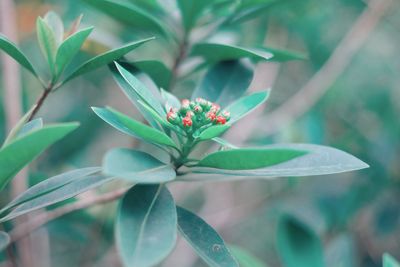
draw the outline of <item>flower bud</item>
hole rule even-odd
[[[190,128],[191,127],[193,123],[191,117],[186,116],[186,118],[185,116],[182,120],[182,123],[183,127],[188,128]]]
[[[225,117],[221,116],[217,116],[215,121],[215,125],[216,124],[224,125],[226,122],[227,121]]]
[[[211,106],[210,111],[217,114],[220,110],[220,106],[218,104],[212,103]]]
[[[173,111],[171,111],[167,113],[167,120],[171,123],[177,125],[180,121],[180,119],[177,113]]]
[[[197,105],[193,107],[193,110],[195,114],[198,114],[203,112],[203,108],[199,105]]]
[[[228,122],[231,116],[230,112],[225,110],[224,110],[221,115],[222,115]]]
[[[185,115],[187,115],[185,116],[191,118],[195,115],[193,111],[189,110],[190,111],[187,111]]]
[[[206,115],[206,121],[209,122],[213,122],[216,118],[216,114],[210,111],[211,112],[207,112]]]

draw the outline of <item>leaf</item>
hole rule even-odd
[[[172,108],[176,108],[179,109],[181,105],[181,103],[179,99],[174,95],[167,91],[161,88],[161,94],[164,104],[165,109],[168,111]]]
[[[235,149],[215,152],[206,156],[206,157],[200,160],[198,164],[200,166],[231,170],[248,170],[261,168],[275,165],[306,155],[308,151],[282,148],[271,148],[267,149],[257,148],[243,148],[239,149]]]
[[[177,0],[177,3],[180,10],[183,24],[185,31],[188,32],[195,26],[197,20],[206,7],[212,4],[215,0],[204,0],[200,1],[184,0]]]
[[[57,50],[57,43],[54,34],[52,30],[45,20],[40,17],[38,17],[36,25],[37,29],[37,36],[38,40],[42,53],[46,59],[52,75],[54,77],[56,72],[54,62],[55,64],[55,58]]]
[[[177,207],[178,217],[178,230],[182,235],[190,244],[195,250],[198,255],[211,267],[240,267],[232,255],[222,239],[214,229],[203,220],[194,214],[180,207]]]
[[[74,197],[82,193],[112,181],[115,178],[111,177],[102,175],[87,175],[89,176],[80,177],[66,184],[44,194],[36,197],[25,202],[21,204],[14,209],[6,216],[0,219],[0,222],[2,222],[10,220],[27,213],[55,204]]]
[[[131,63],[141,71],[147,74],[154,82],[158,87],[163,88],[169,88],[170,83],[172,75],[170,70],[165,66],[165,64],[160,61],[154,60],[146,60],[142,61],[138,61]]]
[[[232,124],[248,114],[262,104],[267,100],[269,96],[270,90],[265,91],[257,92],[241,98],[227,107],[225,109],[231,113],[231,118],[228,124]]]
[[[168,136],[162,132],[158,130],[136,121],[125,115],[109,108],[100,108],[92,107],[93,111],[102,119],[109,124],[118,130],[124,133],[141,139],[148,142],[158,145],[163,145],[175,148],[177,149],[177,147],[173,140]]]
[[[239,247],[230,245],[229,248],[234,257],[236,258],[238,262],[241,267],[267,267],[264,263],[254,256],[247,251]]]
[[[124,267],[151,267],[161,262],[173,249],[176,242],[177,232],[176,228],[177,222],[177,215],[174,201],[171,195],[165,186],[159,185],[136,185],[129,190],[121,200],[116,221],[116,228],[115,232],[117,248],[123,263]]]
[[[117,83],[119,87],[122,91],[135,106],[140,112],[146,120],[152,127],[157,129],[161,129],[158,124],[157,121],[154,120],[152,115],[141,105],[138,102],[141,98],[138,93],[134,90],[120,73],[115,64],[109,64],[109,69],[110,69],[114,79]],[[128,65],[131,67],[133,66]]]
[[[49,27],[53,33],[54,38],[56,46],[57,48],[62,43],[64,36],[64,26],[62,21],[58,14],[52,11],[48,11],[50,12],[47,12],[44,18],[44,20]]]
[[[15,138],[24,126],[25,124],[28,120],[35,108],[35,106],[33,106],[29,111],[22,116],[22,117],[17,123],[11,130],[3,144],[2,147],[6,146],[9,143]]]
[[[221,61],[232,60],[236,60],[244,58],[248,58],[255,61],[267,61],[274,57],[270,52],[257,48],[248,48],[232,45],[213,43],[198,43],[193,46],[191,51],[190,56],[199,56],[203,58],[207,61],[212,63],[216,63]]]
[[[69,63],[70,63],[74,56],[78,53],[84,42],[92,31],[93,27],[88,28],[84,29],[77,32],[68,37],[67,39],[62,42],[57,52],[55,63],[57,70],[57,76],[61,75],[61,74]]]
[[[206,129],[197,136],[198,137],[194,136],[200,141],[202,141],[210,139],[217,137],[221,135],[225,132],[230,128],[230,125],[228,124],[224,125],[218,125],[212,126]]]
[[[400,263],[393,257],[389,254],[388,253],[384,253],[383,256],[383,267],[400,267]]]
[[[250,20],[256,18],[260,15],[265,14],[264,12],[270,8],[274,3],[278,3],[280,1],[272,0],[247,0],[245,1],[241,1],[241,2],[236,9],[227,20],[224,24],[229,24],[242,23],[247,20]]]
[[[157,183],[163,183],[174,180],[176,176],[174,168],[169,164],[165,164],[152,156],[144,152],[128,149],[119,148],[111,150],[107,153],[103,161],[103,169],[104,173],[128,180],[128,181],[138,183],[148,183],[152,184]]]
[[[38,75],[35,70],[31,63],[19,48],[10,40],[7,37],[0,33],[0,49],[2,50],[10,56],[15,60],[22,66],[31,72],[34,76],[38,77]]]
[[[121,2],[105,0],[83,0],[87,3],[96,8],[115,19],[135,29],[146,31],[154,33],[155,32],[159,33],[164,36],[168,37],[170,33],[166,28],[163,23],[150,13],[142,9],[135,5]]]
[[[16,137],[17,138],[21,137],[35,130],[37,130],[43,128],[43,120],[40,118],[36,118],[38,119],[34,119],[23,125],[23,126],[19,131]]]
[[[94,70],[110,63],[120,58],[138,47],[144,43],[154,39],[155,38],[148,38],[127,44],[123,46],[106,52],[96,56],[96,57],[92,58],[85,62],[72,72],[63,82],[64,83],[76,77]]]
[[[91,167],[87,168],[79,169],[63,173],[47,179],[31,187],[9,203],[5,207],[1,209],[0,213],[4,213],[6,211],[24,203],[33,199],[49,193],[62,187],[72,182],[87,176],[100,172],[102,168],[96,167]]]
[[[247,179],[250,177],[268,178],[285,177],[296,177],[320,175],[339,173],[363,169],[369,167],[366,163],[347,153],[334,148],[324,146],[307,144],[276,144],[262,147],[264,149],[284,149],[304,151],[308,151],[308,154],[274,166],[252,170],[223,170],[215,168],[207,168],[201,167],[191,168],[192,173],[202,173],[197,175],[193,174],[179,177],[183,180],[204,180],[208,179],[217,180]]]
[[[216,142],[222,146],[223,147],[235,149],[239,148],[238,147],[230,143],[226,140],[222,138],[216,137],[212,138],[212,140]]]
[[[0,252],[4,250],[7,247],[10,242],[10,238],[8,234],[2,231],[0,231]]]
[[[0,189],[1,191],[14,175],[15,175],[24,167],[33,160],[48,147],[65,136],[69,133],[77,128],[79,124],[77,123],[65,123],[61,124],[56,124],[43,127],[13,141],[6,146],[0,149]]]
[[[274,48],[260,47],[261,50],[271,53],[273,56],[269,61],[274,62],[283,62],[293,60],[303,60],[308,58],[303,54],[298,52],[293,51],[276,49]]]
[[[251,83],[253,76],[253,70],[238,61],[227,61],[225,62],[221,62],[212,67],[206,74],[199,86],[195,90],[192,96],[192,100],[198,97],[201,97],[213,102],[217,103],[223,107],[241,97],[245,92]]]
[[[323,258],[323,250],[321,241],[315,231],[312,230],[309,226],[298,219],[290,215],[283,215],[278,222],[277,237],[277,246],[280,257],[286,267],[324,267]]]
[[[125,68],[116,62],[115,64],[118,70],[122,76],[125,80],[127,82],[140,98],[142,101],[150,106],[160,114],[158,115],[165,116],[166,114],[159,100],[151,93],[149,89],[147,89],[145,85],[142,83],[132,74]]]

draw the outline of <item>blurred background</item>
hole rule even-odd
[[[272,93],[267,104],[236,125],[225,137],[236,145],[256,145],[293,142],[321,144],[341,149],[354,155],[370,165],[370,169],[338,175],[304,178],[281,178],[273,180],[207,183],[176,183],[170,186],[178,203],[196,212],[217,229],[228,243],[245,250],[260,259],[264,266],[310,267],[317,266],[338,267],[357,266],[370,267],[381,266],[382,253],[387,252],[400,259],[400,64],[400,2],[387,0],[279,0],[253,18],[241,24],[227,28],[214,38],[245,46],[263,45],[296,51],[306,55],[307,59],[280,63],[258,63],[250,91],[272,87]],[[42,155],[29,169],[30,184],[34,184],[52,175],[74,168],[100,165],[103,154],[110,148],[120,146],[126,147],[138,145],[135,141],[111,128],[95,116],[89,107],[109,105],[140,119],[140,116],[120,91],[105,67],[75,80],[50,96],[39,115],[47,122],[81,121],[81,127]],[[113,203],[68,215],[35,232],[41,242],[35,244],[35,266],[120,266],[113,242]],[[153,32],[139,31],[106,15],[81,1],[60,1],[14,0],[16,28],[11,39],[17,42],[38,68],[45,72],[45,62],[36,43],[35,22],[37,16],[42,16],[49,10],[58,11],[67,26],[79,15],[83,13],[82,26],[96,26],[91,38],[96,42],[87,43],[77,62],[102,50],[101,44],[113,47],[142,38],[153,36]],[[6,110],[15,107],[5,95],[5,75],[11,75],[21,89],[21,101],[25,111],[34,103],[41,92],[40,84],[25,70],[7,72],[1,64],[0,75],[0,141],[6,134]],[[162,60],[170,68],[172,64],[171,50],[158,39],[127,55],[130,60],[151,59]],[[205,266],[195,255],[184,241],[179,241],[174,253],[160,266],[182,267]],[[177,81],[172,91],[181,98],[189,96],[204,72]],[[171,0],[160,0],[173,18],[180,14]],[[3,20],[1,27],[2,34],[13,22]],[[11,16],[13,11],[2,9],[0,16]],[[8,195],[0,195],[1,206],[7,202]],[[194,32],[192,38],[202,38],[200,30]],[[130,0],[138,5],[146,5],[146,1]],[[294,259],[303,260],[306,264],[293,264]]]

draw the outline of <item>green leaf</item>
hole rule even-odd
[[[45,193],[27,201],[19,205],[4,217],[0,219],[0,222],[2,222],[13,219],[24,214],[55,204],[74,197],[82,193],[105,184],[114,180],[114,178],[112,177],[101,175],[89,175],[81,177],[77,177],[69,183],[67,183],[51,191]]]
[[[158,130],[136,121],[125,115],[109,108],[98,108],[92,107],[93,111],[101,118],[106,122],[118,130],[129,135],[136,137],[148,142],[158,145],[163,145],[175,148],[177,149],[177,147],[173,140],[168,136],[162,132]]]
[[[315,231],[311,229],[308,225],[301,221],[296,217],[289,215],[283,215],[278,222],[277,237],[277,246],[280,257],[286,267],[324,267],[323,256],[323,250],[321,241]]]
[[[127,44],[119,48],[114,49],[106,52],[88,60],[81,65],[68,76],[63,82],[64,83],[76,77],[94,70],[110,63],[122,57],[128,53],[135,49],[144,43],[154,39],[155,38],[148,38]]]
[[[238,262],[241,267],[267,267],[264,263],[254,256],[247,251],[239,247],[230,245],[229,248],[234,257],[236,258]]]
[[[247,148],[240,149],[235,149],[215,152],[207,156],[199,161],[198,166],[209,167],[222,169],[235,170],[248,170],[261,168],[271,166],[288,161],[307,154],[307,151],[290,149],[283,149],[275,148],[277,149]]]
[[[114,79],[117,83],[119,87],[122,91],[135,106],[149,123],[152,127],[157,129],[161,129],[157,122],[157,121],[154,120],[152,115],[141,105],[137,102],[142,99],[140,96],[130,85],[120,73],[115,64],[109,64],[109,69],[110,69]],[[130,65],[123,65],[126,67],[133,67]]]
[[[241,23],[247,20],[255,19],[256,18],[260,15],[265,14],[265,10],[266,12],[274,3],[278,3],[280,1],[272,0],[242,0],[234,12],[231,12],[231,17],[230,15],[224,24],[228,24]]]
[[[383,267],[400,267],[400,263],[393,257],[389,254],[388,253],[384,253],[383,258]]]
[[[188,32],[195,26],[197,20],[206,7],[212,4],[215,0],[203,0],[199,1],[185,0],[177,0],[177,3],[180,10],[183,24],[185,31]]]
[[[0,252],[4,250],[8,245],[10,242],[10,238],[8,234],[4,232],[0,231]]]
[[[60,76],[66,67],[71,61],[76,54],[78,53],[84,42],[92,31],[94,27],[90,27],[79,31],[70,36],[65,40],[63,41],[58,49],[55,62],[57,70],[57,76]]]
[[[187,240],[201,258],[211,267],[240,267],[232,255],[222,239],[214,229],[203,220],[194,214],[180,207],[177,207],[178,217],[178,228],[183,237]]]
[[[131,73],[125,68],[119,64],[115,63],[116,66],[122,76],[125,80],[127,82],[140,98],[142,101],[150,106],[155,110],[162,116],[166,116],[165,110],[163,108],[160,102],[150,91],[146,86],[142,83]]]
[[[203,58],[207,61],[213,63],[229,60],[235,60],[244,58],[248,58],[256,62],[261,61],[267,61],[274,57],[270,52],[257,48],[247,48],[233,45],[213,43],[198,43],[193,46],[191,51],[190,56],[199,56]]]
[[[230,128],[230,125],[228,124],[224,125],[218,125],[212,126],[206,129],[197,136],[197,137],[195,136],[197,140],[202,141],[210,139],[217,137],[221,135],[225,132]]]
[[[58,49],[56,40],[54,34],[52,30],[45,20],[40,17],[38,17],[36,25],[37,29],[37,36],[40,47],[42,52],[44,56],[47,60],[52,76],[54,77],[56,73],[55,65],[55,58],[57,50]]]
[[[279,177],[296,177],[320,175],[339,173],[363,169],[369,167],[366,163],[347,153],[334,148],[323,146],[307,144],[277,144],[262,147],[262,149],[282,150],[308,151],[308,154],[277,165],[251,170],[224,170],[216,168],[211,168],[201,167],[191,168],[192,174],[178,177],[183,180],[201,180],[203,181],[208,179],[217,180],[247,179],[251,177],[265,178],[269,179]],[[197,175],[193,173],[198,173]]]
[[[11,130],[3,144],[2,147],[6,146],[9,143],[18,135],[25,124],[29,119],[29,118],[34,110],[35,106],[33,106],[28,112],[24,114],[24,115]]]
[[[161,88],[161,94],[163,101],[164,106],[166,110],[167,111],[168,111],[172,108],[180,108],[181,104],[180,100],[174,95],[167,91]]]
[[[228,148],[237,149],[238,147],[230,143],[226,140],[222,138],[216,137],[215,137],[211,139],[213,140],[213,141],[218,143],[219,144],[223,147]]]
[[[136,29],[150,32],[155,33],[153,32],[159,33],[164,36],[168,37],[170,34],[169,30],[167,30],[163,23],[150,13],[142,9],[135,5],[121,2],[105,0],[84,0],[84,1],[120,22],[132,27],[132,29]]]
[[[38,75],[35,70],[31,63],[19,48],[10,40],[7,37],[0,33],[0,49],[2,50],[10,56],[15,60],[22,66],[31,72],[34,76],[38,77]]]
[[[286,50],[282,50],[273,48],[260,47],[261,50],[271,53],[273,56],[269,61],[274,62],[282,62],[294,60],[303,60],[308,58],[303,54],[298,52]]]
[[[223,107],[236,100],[243,95],[251,83],[253,76],[253,70],[243,64],[239,61],[228,61],[224,62],[221,62],[212,67],[206,74],[199,87],[197,87],[192,96],[192,100],[198,97],[201,97],[213,102],[217,103]]]
[[[50,12],[47,12],[44,18],[44,20],[49,27],[53,33],[54,38],[57,48],[61,44],[64,38],[64,26],[62,21],[58,14],[52,11],[48,11]]]
[[[267,100],[269,96],[270,90],[266,91],[256,92],[250,95],[243,97],[239,99],[235,102],[231,104],[227,107],[225,109],[231,113],[231,118],[228,124],[232,124],[248,114],[262,104]]]
[[[128,181],[138,183],[148,183],[152,184],[157,183],[163,183],[174,180],[176,176],[175,171],[171,164],[165,164],[152,156],[144,152],[128,149],[119,148],[111,150],[107,153],[103,161],[103,169],[104,173],[128,180]]]
[[[23,125],[23,126],[19,131],[16,137],[17,138],[21,137],[35,130],[37,130],[43,128],[43,120],[40,118],[36,118],[38,119],[34,119]]]
[[[176,242],[177,234],[176,226],[177,224],[177,217],[175,204],[171,195],[165,186],[159,185],[136,185],[129,190],[121,200],[116,221],[116,228],[115,232],[117,248],[123,263],[124,267],[151,267],[161,262],[173,249]]]
[[[4,213],[6,211],[22,204],[33,199],[49,193],[60,188],[77,180],[93,174],[97,173],[101,171],[101,167],[90,167],[86,168],[74,170],[49,178],[31,187],[16,198],[0,210],[0,213]]]
[[[0,190],[4,188],[7,183],[24,167],[30,162],[32,161],[48,147],[78,127],[79,123],[65,123],[61,124],[49,125],[25,135],[13,141],[6,146],[0,149]]]
[[[147,74],[154,82],[158,87],[168,89],[169,87],[172,75],[170,70],[165,66],[165,64],[160,61],[154,60],[146,60],[142,61],[138,61],[131,63],[141,71]]]

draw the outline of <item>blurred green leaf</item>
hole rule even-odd
[[[400,263],[393,257],[389,254],[388,253],[384,253],[383,258],[383,267],[400,267]]]
[[[303,60],[308,58],[303,54],[298,52],[286,50],[277,49],[273,48],[259,47],[259,49],[270,53],[274,56],[268,61],[275,62],[283,62],[293,60]]]
[[[16,138],[22,137],[23,136],[35,130],[37,130],[43,128],[43,121],[41,118],[37,118],[30,121],[23,125],[23,126],[18,132]]]
[[[235,170],[248,170],[261,168],[270,166],[285,162],[307,154],[308,151],[291,149],[273,149],[251,148],[243,148],[239,149],[235,149],[215,152],[208,155],[199,161],[198,166],[209,167],[222,169]]]
[[[128,181],[138,183],[148,183],[152,184],[157,183],[164,183],[173,180],[176,176],[174,168],[169,164],[165,164],[147,153],[136,150],[117,148],[107,152],[106,156],[104,157],[103,164],[104,173],[128,180]]]
[[[141,61],[136,61],[132,63],[133,65],[141,71],[148,75],[154,82],[157,86],[161,88],[168,89],[170,84],[171,78],[171,71],[167,68],[163,62],[155,60],[145,60]]]
[[[225,132],[230,128],[230,125],[228,124],[224,124],[226,125],[218,125],[212,126],[206,129],[197,136],[195,136],[196,139],[200,141],[202,141],[210,139],[217,137],[221,135]]]
[[[305,176],[322,175],[346,172],[356,170],[363,169],[369,167],[366,163],[347,153],[337,149],[329,147],[309,144],[275,144],[259,148],[262,150],[276,149],[281,150],[308,151],[307,155],[295,158],[289,161],[268,167],[249,170],[224,170],[216,168],[211,168],[199,167],[191,168],[193,174],[179,177],[183,180],[197,180],[199,179],[204,181],[208,179],[219,180],[230,179],[247,179],[248,177],[255,176],[262,178],[288,177],[292,176],[297,177]],[[200,173],[197,177],[194,173]]]
[[[191,212],[180,207],[177,207],[178,217],[178,228],[183,237],[186,239],[195,250],[198,255],[211,267],[239,267],[239,266],[236,260],[232,255],[222,239],[214,229],[203,220]]]
[[[274,57],[270,52],[257,48],[249,48],[232,45],[216,43],[198,43],[193,46],[189,56],[199,56],[203,58],[208,62],[214,63],[227,60],[235,60],[244,58],[248,58],[255,61],[268,61]]]
[[[32,199],[26,201],[18,206],[9,213],[4,217],[0,219],[0,223],[1,222],[7,221],[27,213],[55,204],[74,197],[82,193],[112,181],[115,178],[98,174],[94,175],[89,175],[81,177],[77,177],[69,183],[67,183],[51,191],[47,192]]]
[[[62,42],[64,38],[64,26],[62,21],[58,14],[52,11],[48,11],[44,17],[44,20],[49,27],[53,33],[54,38],[57,49]]]
[[[48,63],[48,64],[52,77],[55,77],[56,72],[55,65],[55,57],[58,49],[56,40],[54,34],[52,30],[45,20],[38,16],[36,25],[37,29],[37,36],[40,47],[42,52]]]
[[[253,70],[243,64],[239,61],[227,61],[225,62],[221,62],[210,68],[201,82],[199,87],[196,88],[192,95],[192,99],[199,97],[201,97],[213,102],[217,103],[223,107],[242,96],[249,86],[253,77]]]
[[[238,147],[230,143],[226,140],[222,138],[216,137],[212,138],[212,140],[216,142],[222,146],[223,147],[237,149]]]
[[[227,107],[225,109],[231,113],[231,118],[228,124],[232,124],[248,114],[262,104],[267,100],[269,96],[270,90],[265,90],[267,91],[256,92],[250,95],[243,97],[239,99],[235,102],[231,104]]]
[[[0,190],[4,188],[9,181],[24,167],[30,162],[32,161],[48,147],[78,127],[79,123],[64,123],[62,124],[56,124],[43,127],[13,141],[6,146],[0,149]]]
[[[149,38],[127,44],[123,46],[106,52],[88,60],[81,65],[70,74],[63,82],[64,83],[76,77],[106,65],[122,57],[126,54],[130,52],[138,47],[144,43],[154,39],[155,38]]]
[[[173,140],[168,136],[164,133],[158,130],[136,121],[125,115],[109,108],[92,108],[95,113],[102,119],[109,124],[118,130],[124,133],[141,139],[148,142],[152,143],[156,145],[163,145],[175,148],[177,149],[177,146]]]
[[[273,4],[278,2],[280,1],[272,0],[241,0],[239,5],[237,5],[236,10],[232,12],[226,21],[225,24],[230,24],[241,23],[245,21],[257,18],[260,15],[264,14],[272,5]]]
[[[178,6],[181,12],[181,15],[184,28],[186,32],[189,32],[195,25],[197,20],[206,7],[209,6],[215,2],[215,0],[203,0],[199,1],[185,0],[177,0]]]
[[[174,201],[171,195],[165,186],[161,185],[136,185],[129,190],[121,200],[116,221],[115,231],[117,248],[122,259],[123,265],[127,267],[151,267],[161,262],[173,249],[175,245],[177,236],[177,215]]]
[[[240,266],[241,267],[267,267],[264,263],[254,256],[247,251],[243,249],[236,246],[229,245],[229,248],[234,257],[236,258]]]
[[[22,117],[17,123],[11,130],[7,137],[2,146],[3,147],[10,143],[10,142],[17,137],[21,130],[29,119],[29,118],[34,110],[35,106],[33,106],[29,111],[22,116]]]
[[[161,94],[164,106],[166,110],[166,111],[170,111],[171,108],[180,108],[181,104],[180,100],[174,95],[167,91],[161,88]]]
[[[0,210],[0,213],[4,213],[6,211],[22,204],[35,198],[42,196],[60,188],[77,180],[90,175],[97,173],[101,171],[101,167],[90,167],[88,168],[78,169],[63,173],[47,179],[31,187],[21,194]]]
[[[4,232],[0,231],[0,252],[4,250],[8,245],[10,242],[10,238],[8,234]]]
[[[306,224],[302,222],[295,217],[285,214],[279,219],[277,233],[277,246],[280,257],[285,267],[324,267],[323,256],[323,251],[321,241],[316,233]]]
[[[92,31],[94,27],[90,27],[79,31],[73,34],[63,41],[58,49],[56,56],[55,64],[57,69],[57,77],[59,77],[66,67],[71,61],[76,54],[78,53],[84,42]]]
[[[116,66],[121,75],[136,93],[134,96],[135,97],[139,96],[140,100],[147,104],[159,113],[159,115],[164,116],[166,115],[165,111],[162,106],[160,101],[153,95],[151,91],[130,72],[125,68],[119,64],[115,63]],[[138,100],[137,98],[136,101]]]
[[[10,40],[7,37],[0,33],[0,49],[2,50],[10,56],[15,60],[22,66],[31,72],[34,76],[38,77],[38,76],[34,68],[31,63],[19,48]]]
[[[150,13],[133,4],[120,2],[121,1],[99,0],[83,0],[87,3],[91,5],[120,22],[132,27],[133,29],[137,29],[154,33],[158,33],[166,37],[170,37],[171,31],[167,30],[164,23],[158,20],[158,18],[154,16]]]

